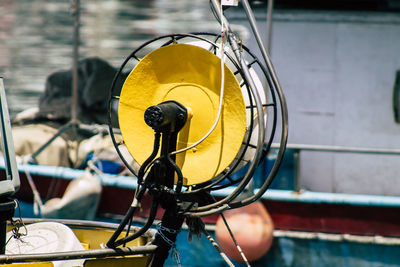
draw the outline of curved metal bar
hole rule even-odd
[[[247,205],[259,199],[263,195],[270,185],[275,177],[283,158],[284,153],[287,141],[288,131],[288,125],[287,108],[285,99],[283,93],[271,62],[268,55],[265,50],[258,33],[254,18],[251,11],[250,7],[248,4],[247,0],[242,2],[244,2],[245,9],[250,21],[253,31],[255,35],[266,64],[268,72],[268,77],[271,77],[272,82],[278,94],[280,101],[281,107],[282,123],[281,142],[281,146],[278,152],[277,158],[269,175],[266,181],[255,195],[239,202],[231,203],[229,208],[235,208]],[[206,211],[200,214],[198,212],[197,215],[202,216],[207,216],[218,212],[217,208],[212,210]]]
[[[227,209],[240,207],[251,204],[253,202],[257,201],[266,191],[269,187],[277,173],[283,158],[286,145],[287,141],[288,131],[288,123],[286,102],[285,100],[282,91],[278,90],[278,95],[280,99],[281,103],[281,111],[283,124],[282,129],[282,135],[280,145],[280,149],[278,153],[277,158],[268,177],[265,182],[257,192],[256,194],[248,198],[238,202],[231,203],[228,205],[217,207],[208,210],[208,211],[194,213],[199,217],[207,216],[219,213]]]
[[[271,94],[272,99],[272,103],[278,103],[276,101],[275,88],[271,79],[267,71],[263,65],[259,63],[259,61],[256,57],[246,46],[242,46],[242,47],[250,56],[256,60],[257,64],[260,68],[266,78],[267,82],[269,86],[269,91]],[[270,149],[272,145],[273,139],[275,135],[277,118],[277,105],[275,104],[273,106],[273,112],[272,127],[269,139],[264,150],[264,153],[263,158],[264,158]],[[230,184],[225,185],[217,187],[218,188],[213,188],[213,190],[217,190],[225,188],[231,185],[236,183],[240,180],[244,178],[242,177],[238,179],[236,180],[238,181],[234,181]],[[266,96],[267,95],[267,91],[265,91]]]
[[[273,133],[265,146],[264,140],[265,134],[264,123],[264,116],[258,116],[259,132],[259,138],[257,142],[255,156],[254,156],[249,169],[244,177],[237,179],[241,181],[236,190],[229,196],[218,202],[191,210],[190,212],[201,212],[209,209],[213,209],[229,203],[241,193],[251,179],[251,178],[254,173],[256,168],[265,156],[271,145],[276,126],[275,124],[277,114],[276,109],[276,105],[274,105],[274,124],[271,132]],[[244,80],[249,82],[250,88],[248,88],[256,101],[257,114],[264,114],[262,102],[259,96],[254,83],[250,75],[247,64],[242,57],[241,50],[238,45],[234,35],[229,31],[230,34],[228,36],[235,55],[241,67],[238,67],[236,60],[231,60],[232,63],[237,66],[238,70],[243,70]],[[196,39],[205,41],[215,46],[216,44],[205,38],[192,34],[171,34],[156,38],[145,43],[133,52],[120,68],[121,72],[130,58],[135,58],[136,53],[149,44],[157,40],[160,40],[164,38],[175,38],[172,40],[179,40],[186,37],[192,37]],[[194,194],[202,191],[219,189],[219,187],[211,188],[216,185],[229,175],[236,167],[237,165],[228,172],[225,173],[215,181],[207,185],[197,189],[180,193],[187,195]],[[275,99],[274,89],[278,91],[280,84],[275,81],[273,75],[271,78],[271,69],[264,70],[262,64],[258,64],[266,75],[272,97]],[[128,166],[131,172],[135,174],[135,172]],[[116,146],[118,154],[120,154],[118,147]],[[112,133],[112,140],[116,140],[115,139]],[[113,86],[115,86],[115,82],[113,80]],[[281,103],[281,107],[286,105]],[[283,127],[284,128],[287,132],[287,127]],[[251,54],[248,50],[244,49],[250,54]],[[253,99],[250,95],[250,99],[253,100]],[[242,153],[243,158],[244,153]],[[180,187],[179,185],[178,192]]]
[[[136,57],[135,55],[142,49],[152,43],[159,40],[169,38],[167,39],[173,38],[173,40],[169,40],[162,46],[172,44],[174,40],[180,40],[184,38],[189,37],[203,41],[208,43],[214,47],[218,47],[215,43],[197,34],[204,35],[218,36],[217,34],[200,32],[202,33],[180,34],[171,34],[158,37],[146,42],[139,47],[131,53],[121,66],[112,83],[109,104],[109,118],[108,116],[109,129],[112,141],[116,149],[119,156],[123,162],[127,167],[133,174],[138,176],[139,174],[136,173],[125,159],[119,149],[118,144],[115,139],[114,133],[114,129],[112,127],[111,108],[114,88],[119,76],[121,76],[122,71],[129,61],[131,59]],[[196,189],[189,191],[182,192],[181,194],[190,195],[205,191],[209,189],[213,186],[219,183],[234,171],[245,154],[247,147],[240,154],[236,164],[233,165],[232,168],[215,181],[207,186]],[[238,64],[229,54],[225,54],[230,61],[236,68],[236,69],[241,70]],[[248,140],[249,141],[251,136],[252,130],[253,121],[251,121],[251,127]],[[249,92],[249,98],[252,102],[252,98]],[[240,75],[243,77],[243,73],[241,71]],[[251,110],[251,114],[253,115],[253,110]],[[245,51],[249,51],[246,47]],[[245,77],[242,79],[246,81]],[[254,58],[254,55],[251,56]]]
[[[122,256],[154,253],[157,248],[157,245],[145,245],[147,246],[126,247],[113,249],[111,248],[98,249],[88,250],[84,250],[65,252],[43,253],[27,254],[5,255],[0,255],[0,264],[16,263],[21,262],[27,262],[50,261],[70,260],[79,259],[98,258],[102,258],[114,256]]]
[[[203,185],[199,185],[200,188],[189,191],[182,192],[182,194],[189,195],[198,193],[203,191],[212,190],[216,190],[221,189],[220,187],[224,188],[230,185],[237,183],[244,178],[241,177],[234,181],[226,185],[221,186],[217,188],[211,188],[217,185],[235,171],[247,150],[247,145],[241,153],[236,161],[230,169],[214,181],[204,186]],[[245,46],[241,44],[241,49],[247,52],[253,60],[253,63],[257,63],[260,68],[264,68],[254,54],[251,53],[249,49]],[[240,74],[243,78],[244,76],[243,72],[236,61],[228,54],[226,54],[227,57],[237,70],[236,74]],[[270,137],[268,144],[272,143],[273,138],[276,126],[275,124],[276,118],[276,105],[274,105],[274,115],[273,130]],[[196,35],[215,36],[217,41],[220,37],[220,35],[214,33],[200,32],[190,33]],[[251,92],[247,83],[246,79],[243,79],[245,83],[248,92],[250,104],[251,108],[253,105],[253,99],[251,96]],[[246,144],[250,143],[250,139],[252,135],[253,127],[253,120],[251,120],[249,130],[247,141]],[[274,90],[270,90],[274,103],[276,100]],[[183,35],[181,36],[176,36],[175,40],[179,40],[188,36]],[[205,40],[209,43],[215,48],[218,46],[216,44],[208,40]],[[255,114],[252,107],[250,117],[253,118]],[[173,42],[170,40],[163,45],[163,46],[171,44]],[[268,145],[266,150],[264,154],[269,150],[270,145]],[[266,81],[269,81],[268,76]],[[272,88],[272,86],[269,87]]]
[[[334,146],[322,145],[297,144],[287,144],[287,149],[302,151],[306,151],[327,152],[350,153],[365,154],[373,154],[394,155],[400,155],[400,149],[373,148],[357,147]],[[280,144],[274,142],[272,145],[273,148],[279,148]]]
[[[278,152],[277,157],[268,177],[257,193],[253,196],[239,202],[233,203],[232,202],[231,207],[234,208],[244,206],[249,204],[257,200],[264,194],[271,184],[277,173],[281,164],[286,148],[287,141],[288,135],[288,114],[286,102],[283,92],[281,88],[277,79],[272,76],[273,82],[276,87],[278,95],[281,105],[282,126],[281,133],[280,148]],[[272,67],[272,72],[273,70],[272,65],[267,68]]]
[[[234,35],[230,29],[229,24],[224,16],[221,16],[220,19],[224,21],[224,25],[226,25],[226,29],[228,37],[230,43],[234,53],[237,59],[240,64],[245,75],[246,80],[249,82],[250,88],[254,96],[256,102],[258,117],[258,122],[260,126],[258,130],[258,138],[256,150],[254,158],[250,165],[250,166],[243,179],[236,189],[228,196],[223,199],[212,204],[203,206],[189,211],[195,213],[214,209],[220,206],[228,203],[239,195],[244,189],[251,179],[258,165],[261,160],[262,152],[264,145],[265,132],[264,125],[264,116],[259,114],[263,114],[262,102],[258,93],[254,82],[250,74],[248,69],[247,64],[243,58],[239,47]],[[217,0],[212,0],[215,9],[220,9]]]
[[[284,95],[277,78],[272,64],[267,53],[265,53],[267,66],[267,69],[274,85],[278,94],[278,97],[280,101],[281,109],[281,114],[282,126],[281,133],[280,148],[275,162],[272,168],[268,177],[257,193],[253,196],[239,202],[229,204],[233,208],[235,208],[247,205],[257,200],[264,194],[271,184],[278,171],[284,155],[286,147],[288,135],[288,113],[286,101]]]
[[[169,34],[171,35],[166,35],[157,37],[146,42],[139,46],[138,48],[131,52],[131,53],[124,61],[121,65],[112,82],[110,90],[109,103],[108,118],[108,122],[109,130],[112,142],[116,150],[118,155],[129,170],[132,173],[137,176],[138,175],[136,172],[130,165],[126,160],[119,148],[118,142],[116,140],[114,135],[114,131],[112,123],[112,101],[114,98],[113,94],[117,81],[120,77],[122,74],[123,70],[131,59],[138,59],[137,55],[136,54],[151,43],[161,39],[166,38],[173,36],[179,35],[181,34]],[[118,98],[120,97],[115,97]]]

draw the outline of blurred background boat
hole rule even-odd
[[[320,266],[321,260],[328,266],[333,260],[337,266],[373,265],[378,262],[386,267],[398,263],[400,226],[398,173],[400,167],[398,105],[400,55],[399,1],[389,1],[342,1],[338,4],[313,2],[276,1],[271,32],[266,31],[266,3],[261,1],[255,3],[258,22],[265,38],[271,33],[271,54],[288,101],[290,124],[289,147],[284,164],[270,191],[264,196],[263,201],[270,214],[276,228],[274,245],[264,259],[272,266],[290,266],[296,262],[302,266]],[[7,1],[0,3],[1,34],[0,39],[0,74],[4,76],[12,115],[38,105],[39,96],[43,93],[48,75],[56,70],[68,70],[71,66],[73,20],[68,1]],[[218,31],[218,26],[209,10],[208,1],[103,1],[82,1],[81,43],[80,48],[81,58],[101,57],[115,67],[134,49],[152,37],[171,32]],[[98,219],[116,219],[128,209],[135,186],[135,178],[130,176],[99,175],[99,181],[103,184],[96,213]],[[85,173],[72,167],[21,166],[21,176],[25,177],[25,168],[32,175],[39,193],[45,200],[62,197],[70,181]],[[232,8],[226,14],[251,50],[257,50],[242,11]],[[257,175],[262,181],[275,158],[273,152],[259,169]],[[32,203],[33,195],[24,178],[19,197]],[[215,223],[217,218],[209,218],[207,222]]]

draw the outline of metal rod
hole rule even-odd
[[[260,34],[257,27],[255,18],[249,3],[248,0],[242,0],[243,7],[245,11],[249,21],[250,25],[262,55],[265,62],[268,68],[268,69],[272,69],[272,64],[264,45]],[[275,73],[270,73],[273,74],[275,80],[277,80]]]
[[[0,264],[9,263],[23,262],[46,261],[71,260],[75,259],[96,258],[103,258],[113,256],[118,256],[133,255],[154,253],[158,246],[152,245],[147,245],[145,246],[129,247],[125,247],[113,249],[109,248],[89,250],[83,250],[67,252],[42,253],[30,254],[4,255],[0,255]]]
[[[71,120],[64,126],[51,138],[31,155],[31,160],[37,163],[36,158],[41,152],[45,149],[58,137],[65,131],[72,127],[74,135],[77,136],[78,120],[78,96],[79,98],[78,89],[79,78],[78,71],[79,49],[79,42],[80,12],[80,0],[70,0],[71,6],[71,13],[74,18],[73,37],[73,51],[72,74],[72,78],[71,99]]]
[[[247,258],[242,250],[235,237],[225,217],[224,213],[221,213],[220,215],[223,220],[223,221],[228,232],[238,251],[241,256],[247,267],[250,267],[250,265],[247,259]]]
[[[274,4],[274,0],[268,0],[267,12],[266,31],[266,38],[267,36],[266,44],[267,50],[269,54],[271,54],[271,50],[272,34],[272,17]]]
[[[396,149],[374,148],[366,148],[356,147],[334,146],[320,145],[298,144],[287,144],[287,149],[297,150],[302,151],[328,152],[348,153],[367,154],[373,154],[396,155],[400,155],[400,149]],[[271,147],[274,148],[279,148],[281,144],[273,143]]]
[[[76,124],[77,122],[78,95],[78,71],[79,49],[79,42],[80,36],[79,38],[80,16],[80,0],[71,0],[71,8],[72,14],[74,18],[73,43],[73,55],[72,78],[72,95],[71,116],[71,120],[72,124]]]
[[[329,233],[313,232],[309,232],[281,230],[274,230],[274,237],[279,238],[284,237],[292,239],[318,240],[341,243],[342,242],[348,242],[364,244],[372,244],[392,246],[396,246],[400,245],[400,238],[396,237],[386,237],[374,235],[369,235],[365,236],[363,235],[343,234]]]
[[[300,150],[295,150],[294,153],[294,191],[299,192],[300,192],[301,188],[300,173]]]
[[[300,160],[300,151],[326,152],[343,153],[364,154],[387,155],[400,155],[400,149],[393,149],[371,148],[352,147],[338,146],[315,145],[299,144],[287,144],[286,148],[289,149],[294,150],[294,191],[299,192],[301,189],[300,167],[301,169]],[[279,148],[281,144],[273,143],[270,148]]]
[[[206,231],[204,227],[202,229],[203,234],[207,237],[207,238],[212,245],[217,251],[221,256],[225,262],[226,262],[228,266],[233,267],[235,266],[231,261],[220,247],[218,244],[210,234]]]

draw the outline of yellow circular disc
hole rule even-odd
[[[221,74],[220,59],[209,51],[196,46],[185,44],[172,44],[155,50],[144,57],[129,74],[122,88],[118,109],[120,129],[125,143],[131,155],[141,165],[149,157],[153,150],[154,138],[154,131],[144,122],[144,112],[149,107],[170,100],[175,100],[190,110],[193,115],[179,133],[178,138],[177,149],[187,147],[199,140],[210,130],[215,121],[218,112],[221,83]],[[204,141],[194,148],[176,155],[177,165],[181,168],[184,179],[184,185],[200,184],[213,178],[223,171],[233,161],[241,146],[246,128],[246,111],[241,89],[234,75],[227,66],[224,67],[225,81],[222,113],[216,128]]]

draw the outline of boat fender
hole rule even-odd
[[[223,213],[236,240],[248,261],[252,262],[262,257],[270,248],[272,244],[274,226],[270,216],[261,202],[255,202],[250,205],[235,209],[226,211]],[[222,250],[226,253],[228,257],[236,261],[242,262],[244,261],[232,239],[227,229],[221,216],[220,216],[216,224],[216,238]]]

